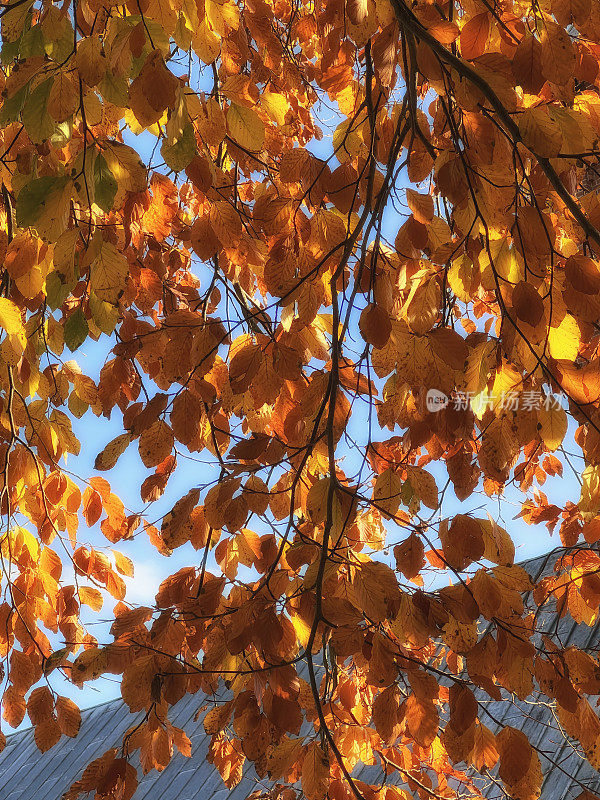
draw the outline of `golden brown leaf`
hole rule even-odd
[[[302,765],[302,788],[305,795],[309,800],[323,800],[327,794],[329,783],[329,762],[327,757],[318,743],[312,742],[308,747]]]

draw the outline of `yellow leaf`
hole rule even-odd
[[[401,498],[402,481],[397,472],[389,468],[378,475],[375,484],[373,492],[373,501],[377,508],[387,515],[394,516],[398,510]]]
[[[265,125],[256,112],[249,108],[232,103],[229,108],[227,114],[227,124],[229,132],[233,140],[243,148],[250,151],[256,152],[260,151],[263,145],[265,136]]]
[[[37,264],[40,256],[40,247],[42,244],[39,239],[31,234],[30,230],[26,230],[17,232],[7,249],[4,265],[10,275],[11,279],[16,280],[24,275]]]
[[[466,372],[467,390],[474,394],[478,394],[485,387],[492,364],[495,359],[495,351],[496,347],[494,342],[487,341],[476,345],[470,353],[467,359]]]
[[[99,590],[93,587],[83,586],[79,588],[79,596],[80,602],[86,604],[95,611],[101,610],[103,603],[102,595]]]
[[[472,753],[471,760],[476,769],[480,770],[493,768],[496,764],[498,760],[498,752],[496,748],[495,737],[491,730],[478,721],[476,725],[475,733],[474,746]]]
[[[413,277],[413,281],[408,298],[402,309],[402,314],[406,319],[412,331],[418,335],[424,335],[432,328],[439,312],[441,297],[440,287],[436,279],[416,273]]]
[[[450,265],[447,278],[449,285],[458,298],[464,302],[469,302],[474,294],[476,294],[479,283],[479,273],[467,255],[463,254],[453,260]]]
[[[115,304],[125,287],[126,278],[128,273],[128,265],[124,255],[110,242],[103,242],[101,250],[91,267],[90,288],[100,300]]]
[[[203,19],[193,31],[192,40],[192,46],[197,55],[204,63],[209,64],[213,62],[219,55],[221,47],[221,37],[216,34],[211,28],[207,20]]]
[[[229,0],[222,2],[222,0],[205,0],[205,10],[206,16],[212,28],[220,35],[224,37],[228,35],[231,29],[238,29],[239,25],[239,10],[236,3]]]
[[[394,571],[387,565],[380,562],[369,561],[363,564],[357,569],[352,582],[352,592],[355,598],[355,606],[362,610],[368,618],[378,623],[386,619],[391,619],[395,617],[401,602],[401,593]]]
[[[559,325],[548,329],[548,348],[551,356],[556,359],[575,360],[577,355],[581,336],[580,329],[574,317],[569,314],[565,314]]]
[[[106,59],[102,53],[102,43],[98,34],[92,34],[78,41],[75,62],[79,73],[82,79],[90,86],[94,86],[99,83],[106,71],[107,67]]]
[[[289,772],[298,759],[302,751],[302,741],[299,739],[291,739],[287,737],[283,737],[278,743],[268,748],[266,758],[266,768],[272,780],[279,780],[282,778],[287,778]]]
[[[290,619],[299,642],[303,648],[307,646],[310,638],[311,628],[298,614],[291,614]]]
[[[95,647],[91,647],[80,654],[75,660],[72,665],[71,674],[73,682],[80,685],[87,680],[93,680],[100,676],[106,668],[107,662],[107,655],[106,650]]]
[[[139,192],[145,190],[147,183],[147,171],[137,152],[129,146],[118,142],[111,142],[102,152],[109,170],[117,181],[120,189],[131,192]]]
[[[0,298],[0,326],[10,335],[18,334],[23,332],[23,325],[21,317],[21,313],[15,303],[6,298]]]
[[[116,568],[119,573],[128,577],[134,577],[134,564],[130,558],[119,551],[113,550],[113,556],[114,554]]]
[[[274,92],[265,92],[261,97],[261,106],[274,123],[280,126],[284,125],[286,113],[290,107],[288,102],[284,95]]]
[[[194,121],[201,137],[207,145],[216,147],[224,140],[226,133],[226,126],[225,117],[222,109],[218,102],[214,98],[210,98],[206,103],[202,103],[196,95],[189,95],[187,98],[188,109],[190,116]]]
[[[18,278],[15,282],[17,287],[22,295],[28,299],[32,299],[36,297],[43,288],[46,276],[45,269],[42,270],[41,265],[35,265],[24,275]]]
[[[516,251],[510,247],[506,238],[491,241],[491,249],[493,257],[493,261],[495,269],[499,276],[512,283],[516,284],[524,278],[524,272],[523,267],[516,256]],[[480,256],[480,264],[490,263],[483,253]]]
[[[175,8],[176,4],[170,0],[150,0],[144,13],[146,17],[157,22],[167,35],[171,35],[175,29],[177,21],[177,13]]]
[[[537,415],[540,426],[540,435],[545,445],[549,450],[554,451],[560,446],[566,434],[568,423],[567,416],[565,410],[559,407],[555,408],[542,406],[537,411]]]

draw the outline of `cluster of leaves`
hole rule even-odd
[[[588,698],[600,693],[596,656],[563,643],[541,608],[592,626],[600,605],[600,432],[600,198],[594,189],[600,164],[600,6],[592,0],[325,0],[321,3],[280,0],[129,0],[123,5],[92,0],[59,3],[18,0],[2,5],[0,390],[1,563],[0,652],[4,660],[3,719],[17,727],[28,713],[41,751],[78,732],[79,709],[51,686],[55,669],[79,686],[108,672],[120,676],[123,700],[145,720],[85,771],[67,796],[94,791],[99,800],[132,798],[138,779],[129,758],[139,750],[144,771],[166,768],[175,749],[189,756],[190,740],[169,722],[169,708],[189,692],[215,697],[203,724],[211,739],[209,758],[230,788],[240,781],[246,762],[273,785],[270,797],[345,800],[480,796],[489,781],[517,800],[534,800],[553,758],[514,727],[496,728],[484,702],[540,693],[557,707],[557,727],[594,767],[600,767],[600,721]],[[514,543],[498,522],[455,510],[477,492],[499,498],[510,485],[523,492],[521,517],[558,528],[568,554],[536,586],[515,560]],[[130,445],[139,449],[142,511],[131,513],[99,474],[77,477],[66,470],[66,456],[79,453],[78,420],[94,416],[122,420],[123,431],[97,455],[95,472],[112,470]],[[152,608],[126,603],[125,580],[135,565],[109,544],[145,536],[163,556],[191,543],[199,557],[160,585]],[[151,505],[166,493],[179,461],[201,453],[216,465],[218,479],[205,480],[200,468],[160,524]],[[538,487],[574,464],[562,445],[571,420],[582,496],[560,508]],[[115,598],[110,641],[98,641],[82,622],[82,603],[98,612],[107,596]],[[96,380],[68,355],[93,341],[106,359]],[[379,764],[389,783],[370,785],[351,776],[357,764]],[[429,390],[471,398],[432,413],[423,400]],[[452,585],[435,591],[425,586],[424,574],[448,571]],[[90,546],[88,530],[99,523],[105,546]],[[550,402],[559,391],[568,398],[567,411]]]

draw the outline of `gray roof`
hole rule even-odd
[[[483,723],[495,731],[498,727],[492,720],[497,719],[502,726],[510,725],[524,731],[533,746],[538,748],[544,780],[540,797],[544,800],[574,800],[585,788],[594,793],[600,792],[600,774],[589,765],[578,742],[570,738],[562,731],[555,708],[546,695],[534,691],[524,702],[514,698],[507,704],[505,691],[501,701],[479,699],[489,711],[491,717],[487,720],[485,711],[479,715]],[[575,646],[593,656],[597,655],[600,645],[600,622],[590,626],[575,623],[569,613],[557,622],[556,607],[553,600],[541,607],[536,625],[537,633],[532,642],[539,641],[544,633],[563,648]],[[553,573],[557,560],[581,547],[570,549],[558,548],[545,555],[522,563],[535,582]],[[490,786],[485,796],[491,798],[507,797],[499,788]]]
[[[78,736],[72,740],[64,736],[59,744],[42,755],[36,748],[31,728],[7,737],[7,745],[0,757],[0,800],[59,800],[89,763],[111,748],[120,746],[125,732],[144,718],[142,712],[133,716],[121,700],[113,700],[82,712],[82,724]],[[241,800],[256,787],[256,779],[245,778],[231,793],[225,788],[218,774],[206,760],[210,738],[205,733],[201,721],[195,721],[194,716],[202,704],[202,697],[187,695],[171,709],[170,719],[172,724],[185,730],[192,742],[192,758],[187,758],[176,752],[167,769],[160,773],[153,771],[141,777],[134,800],[195,800],[202,798]]]
[[[120,748],[124,734],[144,718],[143,712],[133,715],[121,700],[112,700],[82,712],[82,722],[78,737],[71,739],[64,736],[54,748],[43,754],[38,751],[31,728],[8,736],[6,749],[0,754],[0,800],[59,800],[89,763],[113,747]],[[243,780],[232,791],[225,787],[218,772],[206,759],[211,737],[205,733],[202,722],[203,714],[196,720],[197,711],[202,707],[204,698],[200,695],[185,695],[170,711],[169,720],[175,726],[184,729],[192,741],[192,755],[189,759],[174,750],[173,758],[166,769],[159,773],[153,770],[146,775],[142,774],[137,753],[130,761],[138,770],[139,783],[133,800],[230,800],[242,800],[259,787],[268,788],[257,776],[250,762],[246,762]],[[382,776],[379,767],[361,766],[354,775],[365,781],[376,781]],[[92,794],[83,794],[81,798],[90,798]]]
[[[65,737],[49,751],[41,755],[35,745],[32,728],[8,736],[6,747],[0,755],[0,800],[59,800],[89,763],[113,747],[120,748],[124,733],[144,718],[142,713],[132,715],[121,700],[114,700],[83,711],[80,733],[73,740]],[[251,764],[246,763],[243,781],[231,791],[225,788],[217,771],[206,760],[210,738],[204,731],[202,717],[195,719],[204,701],[203,695],[186,695],[171,709],[169,717],[172,724],[186,731],[192,742],[192,757],[187,759],[176,751],[168,767],[161,774],[153,771],[144,776],[138,768],[140,782],[133,800],[239,800],[243,800],[262,784]],[[534,694],[525,702],[515,699],[511,702],[481,699],[490,713],[489,720],[484,710],[479,717],[493,730],[497,727],[491,719],[522,729],[533,744],[549,754],[557,764],[551,771],[542,756],[542,768],[546,775],[541,796],[545,800],[569,800],[581,793],[583,784],[592,791],[600,790],[600,775],[588,765],[576,743],[558,733],[551,705]],[[568,614],[555,630],[564,646],[575,645],[588,652],[597,650],[600,644],[600,626],[576,625]],[[545,556],[522,563],[535,580],[553,571],[555,560],[566,551],[559,549]],[[382,779],[381,767],[368,766],[355,770],[355,777],[374,784]],[[483,787],[484,795],[490,799],[505,797],[501,788],[492,781]],[[549,607],[542,612],[541,629],[546,618],[549,627],[556,618]],[[131,760],[135,767],[140,765],[137,755]]]

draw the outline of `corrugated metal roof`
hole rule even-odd
[[[74,739],[64,738],[46,754],[40,754],[35,744],[32,729],[9,735],[6,748],[0,755],[0,800],[59,800],[88,764],[112,747],[120,747],[124,733],[142,720],[143,714],[132,715],[122,701],[114,700],[84,711],[79,735]],[[251,764],[247,763],[243,780],[231,791],[225,788],[217,771],[206,759],[210,738],[206,735],[201,720],[193,719],[204,701],[200,695],[187,695],[171,709],[169,716],[172,724],[186,731],[192,742],[192,755],[189,759],[176,752],[168,767],[161,774],[153,771],[143,777],[139,769],[140,782],[133,800],[242,800],[262,784]],[[552,719],[553,710],[548,700],[534,694],[526,701],[483,701],[490,714],[489,720],[484,710],[479,716],[492,729],[497,728],[492,720],[522,728],[534,745],[545,751],[558,764],[546,776],[542,790],[542,800],[566,800],[580,795],[582,783],[592,791],[600,790],[600,775],[588,765],[576,744],[557,734],[556,720]],[[557,632],[564,645],[575,644],[583,650],[596,649],[600,644],[600,626],[576,625],[568,615],[561,620]],[[563,551],[558,550],[523,564],[535,580],[552,571],[556,560]],[[383,779],[381,768],[370,766],[357,769],[355,774],[368,782],[375,783]],[[490,780],[484,792],[490,800],[505,796],[500,786]],[[541,628],[547,619],[548,627],[557,619],[549,608],[542,611]],[[135,756],[132,761],[135,767],[140,765]],[[549,768],[548,764],[541,763],[545,773]]]
[[[40,754],[36,747],[31,728],[7,737],[7,745],[0,757],[0,800],[59,800],[88,764],[107,750],[121,745],[123,733],[143,719],[143,714],[132,715],[120,700],[114,700],[82,712],[82,725],[78,736],[74,739],[63,737],[59,744],[46,753]],[[168,768],[161,773],[153,772],[141,777],[134,800],[149,800],[159,797],[163,800],[196,800],[201,797],[221,800],[216,791],[223,788],[220,777],[206,760],[209,738],[205,733],[201,721],[194,721],[194,716],[203,699],[196,696],[188,695],[173,707],[170,716],[172,724],[184,729],[192,741],[192,758],[186,758],[179,753],[175,754]],[[224,796],[242,798],[256,786],[256,780],[248,777],[231,793],[226,789]]]

